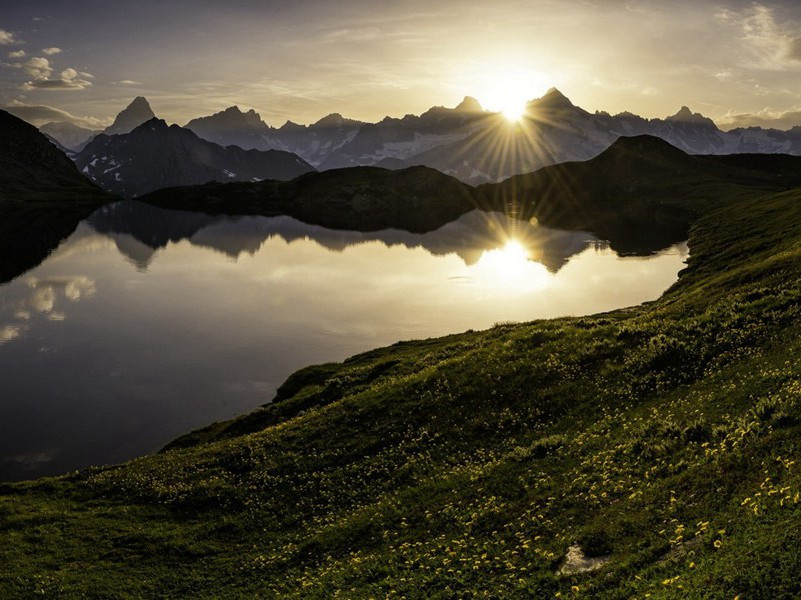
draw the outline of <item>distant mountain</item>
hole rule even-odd
[[[272,130],[253,109],[243,113],[236,105],[210,116],[195,118],[184,126],[204,139],[223,146],[235,145],[245,149],[273,149],[267,142],[265,136]]]
[[[56,139],[46,133],[42,133],[56,148],[67,156],[67,157],[72,158],[76,154],[75,151],[71,150],[63,145]]]
[[[339,113],[331,114],[308,126],[288,122],[280,128],[269,127],[253,109],[243,113],[236,105],[210,116],[193,119],[185,126],[200,137],[223,146],[235,145],[245,149],[254,149],[263,150],[276,149],[294,152],[313,165],[319,165],[329,153],[351,140],[363,123],[342,117]]]
[[[87,129],[76,125],[70,122],[63,121],[61,122],[51,122],[41,126],[39,130],[56,140],[67,149],[75,151],[80,151],[99,131]]]
[[[72,161],[35,127],[4,111],[0,110],[0,219],[0,282],[5,282],[37,264],[64,238],[74,230],[78,222],[111,198],[79,173]]]
[[[483,111],[475,99],[467,97],[456,108],[434,107],[419,116],[407,115],[399,119],[387,117],[378,123],[362,125],[352,139],[332,151],[318,167],[322,170],[363,165],[376,165],[384,161],[395,161],[404,166],[419,165],[434,166],[423,161],[415,161],[413,157],[431,149],[448,145],[486,128],[489,122],[503,117]]]
[[[274,150],[264,151],[246,150],[233,146],[225,148],[200,138],[191,131],[175,125],[169,126],[162,120],[153,118],[125,135],[97,135],[75,159],[78,169],[104,189],[127,198],[135,197],[165,187],[192,185],[215,181],[247,181],[267,179],[287,180],[315,169],[293,153]]]
[[[124,134],[130,133],[134,129],[140,125],[156,117],[147,100],[143,97],[136,97],[128,106],[117,115],[113,123],[102,132],[107,135]]]
[[[308,126],[300,125],[288,121],[281,127],[271,133],[270,139],[273,144],[281,149],[294,151],[312,164],[318,167],[324,162],[329,155],[350,142],[365,123],[343,117],[338,113],[333,113]]]

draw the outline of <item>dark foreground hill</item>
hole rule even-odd
[[[534,218],[548,226],[572,229],[586,227],[601,237],[611,240],[614,250],[626,253],[649,252],[686,238],[691,221],[712,202],[722,197],[736,197],[745,189],[783,190],[801,185],[801,157],[782,155],[751,155],[705,156],[689,155],[659,138],[644,135],[621,138],[592,160],[553,165],[528,174],[516,176],[498,184],[483,184],[478,189],[491,205],[524,219]]]
[[[81,175],[70,159],[34,127],[4,111],[0,111],[0,283],[39,263],[60,241],[72,232],[78,223],[95,209],[112,198]]]
[[[274,403],[252,414],[187,435],[163,452],[121,465],[3,487],[0,491],[0,597],[9,598],[52,597],[287,598],[795,598],[800,596],[798,536],[801,525],[801,189],[777,192],[769,170],[758,169],[749,185],[712,178],[707,183],[662,195],[689,215],[690,262],[677,283],[657,302],[597,316],[495,326],[491,330],[398,344],[334,364],[309,367],[288,378]],[[629,169],[623,157],[616,164],[623,174]]]
[[[435,229],[482,205],[475,188],[428,167],[413,167],[397,171],[373,167],[356,167],[307,174],[288,182],[268,181],[249,183],[209,184],[202,186],[164,189],[142,197],[141,201],[165,208],[181,210],[194,210],[215,214],[256,214],[268,216],[287,215],[311,223],[331,228],[370,231],[388,228],[398,228],[413,232],[423,232]]]

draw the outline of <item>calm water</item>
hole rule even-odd
[[[59,473],[93,464],[116,462],[157,450],[177,436],[215,421],[241,414],[271,400],[276,389],[292,371],[309,364],[335,360],[397,341],[489,327],[495,322],[594,313],[655,299],[674,281],[687,255],[683,244],[647,258],[620,257],[587,233],[563,232],[510,221],[494,214],[472,213],[432,233],[419,235],[393,230],[371,233],[331,231],[284,217],[219,217],[160,210],[129,201],[105,208],[86,221],[43,264],[0,289],[0,479],[17,479]]]

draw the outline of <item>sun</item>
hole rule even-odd
[[[544,90],[549,87],[549,77],[546,73],[531,71],[524,68],[515,68],[511,66],[501,70],[494,70],[478,80],[475,85],[478,98],[482,105],[489,110],[500,113],[508,122],[513,123],[520,122],[527,114],[528,105],[529,101],[540,96]]]
[[[527,104],[525,100],[510,98],[501,109],[502,115],[510,122],[518,122],[525,116],[526,112]]]

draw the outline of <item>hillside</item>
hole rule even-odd
[[[527,174],[512,177],[498,184],[479,185],[478,191],[487,197],[489,204],[524,219],[536,218],[540,224],[567,229],[586,228],[612,242],[613,249],[625,253],[640,253],[656,250],[686,237],[691,223],[698,214],[725,197],[739,196],[743,189],[783,190],[801,186],[801,157],[782,155],[689,155],[657,137],[643,135],[621,138],[597,156],[585,162],[572,162],[549,166]]]
[[[4,111],[0,111],[0,213],[0,282],[6,281],[40,262],[59,242],[73,231],[77,223],[99,206],[113,199],[80,174],[70,159],[33,126]]]
[[[187,435],[162,453],[120,465],[0,488],[0,594],[5,598],[51,597],[332,598],[456,598],[794,598],[801,594],[797,532],[801,526],[800,416],[801,390],[801,287],[801,189],[777,192],[769,169],[756,171],[750,184],[714,175],[705,185],[684,187],[668,179],[672,202],[689,216],[691,260],[676,284],[654,303],[591,317],[499,325],[489,330],[397,344],[335,364],[308,367],[287,379],[274,403],[250,415]],[[605,165],[636,174],[618,152]]]

